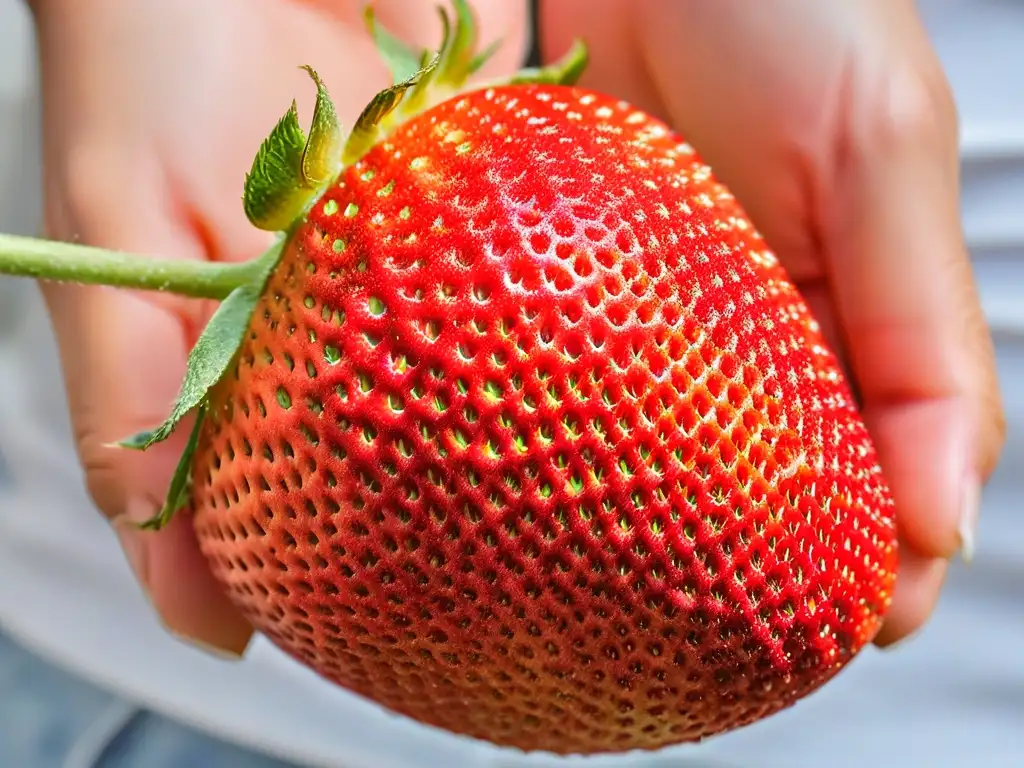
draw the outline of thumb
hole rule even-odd
[[[111,447],[111,443],[162,421],[173,403],[184,372],[188,349],[187,326],[170,304],[156,304],[148,297],[105,288],[47,284],[42,287],[58,343],[77,448],[89,491],[101,512],[111,521],[133,570],[163,623],[171,632],[206,647],[240,656],[253,632],[214,579],[197,544],[189,517],[179,516],[161,532],[140,531],[137,524],[155,514],[161,504],[189,428],[184,424],[170,440],[143,453]],[[103,205],[102,189],[76,199],[63,196],[52,202],[48,213],[48,236],[72,237],[99,246],[143,253],[157,251],[166,256],[202,257],[201,244],[166,215],[157,192],[132,184],[134,199],[130,213],[115,205]],[[111,166],[106,166],[105,178],[111,178]]]

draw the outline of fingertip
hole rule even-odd
[[[895,501],[897,525],[907,546],[926,557],[952,558],[973,541],[973,530],[977,517],[978,481],[975,467],[974,424],[969,404],[961,398],[953,397],[923,401],[867,406],[865,416],[877,448],[884,473]]]
[[[903,547],[901,551],[899,568],[892,603],[882,627],[874,640],[875,646],[887,650],[892,649],[913,637],[922,629],[931,616],[938,601],[949,564],[947,559],[925,556]]]
[[[224,658],[241,659],[253,636],[253,628],[230,601],[223,586],[212,575],[207,560],[199,548],[189,516],[180,513],[160,532],[136,532],[145,553],[145,586],[151,603],[168,632],[187,643],[207,652]]]

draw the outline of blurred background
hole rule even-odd
[[[267,768],[301,764],[348,766],[616,766],[646,768],[688,765],[682,752],[654,758],[568,762],[514,758],[391,718],[339,692],[327,689],[261,643],[243,665],[226,665],[168,641],[155,623],[136,626],[140,651],[118,661],[153,689],[161,658],[197,671],[195,677],[163,680],[165,696],[150,699],[103,682],[111,677],[94,652],[123,630],[115,605],[144,614],[140,596],[128,592],[128,571],[100,574],[61,604],[42,603],[20,564],[46,555],[38,537],[67,536],[81,543],[83,562],[120,557],[91,517],[66,433],[58,371],[34,286],[0,278],[0,431],[0,537],[10,546],[0,547],[0,766],[19,768]],[[965,225],[987,311],[996,335],[1011,430],[1003,464],[986,493],[975,566],[955,566],[943,601],[927,630],[896,657],[872,652],[807,705],[746,730],[724,746],[712,745],[697,757],[752,768],[965,766],[968,755],[985,768],[1024,767],[1024,474],[1024,184],[1024,52],[1007,31],[1024,24],[1024,2],[960,2],[969,13],[931,16],[931,29],[964,113],[972,116],[963,129]],[[35,63],[30,19],[21,0],[0,0],[0,231],[36,235],[40,225],[40,167]],[[255,694],[243,705],[227,694],[216,718],[190,716],[192,704],[276,675],[278,697],[270,702]],[[50,371],[54,386],[46,392],[25,392],[18,374],[26,361]],[[809,736],[784,751],[765,749],[796,725]],[[959,48],[973,34],[990,41],[981,59]],[[73,651],[46,636],[76,632]],[[26,322],[40,327],[30,342],[15,333]],[[849,744],[850,730],[864,736]]]

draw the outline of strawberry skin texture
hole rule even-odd
[[[192,509],[200,546],[241,611],[274,643],[333,682],[424,723],[516,748],[573,754],[648,748],[695,740],[748,724],[794,703],[829,680],[872,638],[891,599],[897,552],[892,502],[873,447],[840,369],[801,297],[738,204],[678,135],[628,105],[576,87],[509,86],[457,96],[410,119],[343,173],[298,226],[254,316],[235,371],[217,387],[195,457]]]

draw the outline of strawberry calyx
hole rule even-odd
[[[438,7],[443,33],[439,51],[432,56],[429,51],[415,52],[379,23],[370,4],[364,14],[366,26],[392,75],[393,84],[378,93],[361,112],[347,136],[343,131],[329,93],[312,67],[304,66],[319,89],[308,138],[302,131],[294,101],[262,145],[247,176],[243,198],[246,214],[255,228],[281,232],[300,219],[344,168],[352,165],[406,120],[473,87],[469,82],[498,49],[498,41],[478,52],[476,22],[466,0],[452,0],[453,16],[442,6]],[[541,83],[566,85],[575,83],[586,67],[588,56],[586,45],[577,40],[560,60],[546,67],[523,69],[508,77],[485,85]]]
[[[186,373],[174,406],[162,424],[116,443],[119,447],[143,451],[168,438],[189,415],[195,416],[187,444],[181,455],[161,510],[141,528],[162,529],[187,502],[191,484],[191,463],[206,414],[209,393],[231,367],[267,281],[279,263],[289,237],[321,195],[343,172],[405,121],[461,93],[476,88],[535,83],[574,85],[589,61],[586,46],[577,40],[560,60],[546,67],[522,69],[509,77],[473,86],[469,81],[498,49],[499,40],[479,51],[476,21],[466,0],[451,0],[452,9],[438,8],[444,35],[437,53],[411,50],[377,21],[371,4],[363,16],[368,30],[392,74],[393,84],[378,93],[360,114],[351,130],[345,134],[326,86],[312,67],[303,66],[318,89],[308,136],[302,129],[295,101],[260,146],[244,184],[243,208],[253,227],[282,234],[274,245],[254,260],[233,264],[156,258],[37,238],[0,234],[0,274],[53,281],[167,292],[189,297],[215,299],[221,302],[189,354]]]

